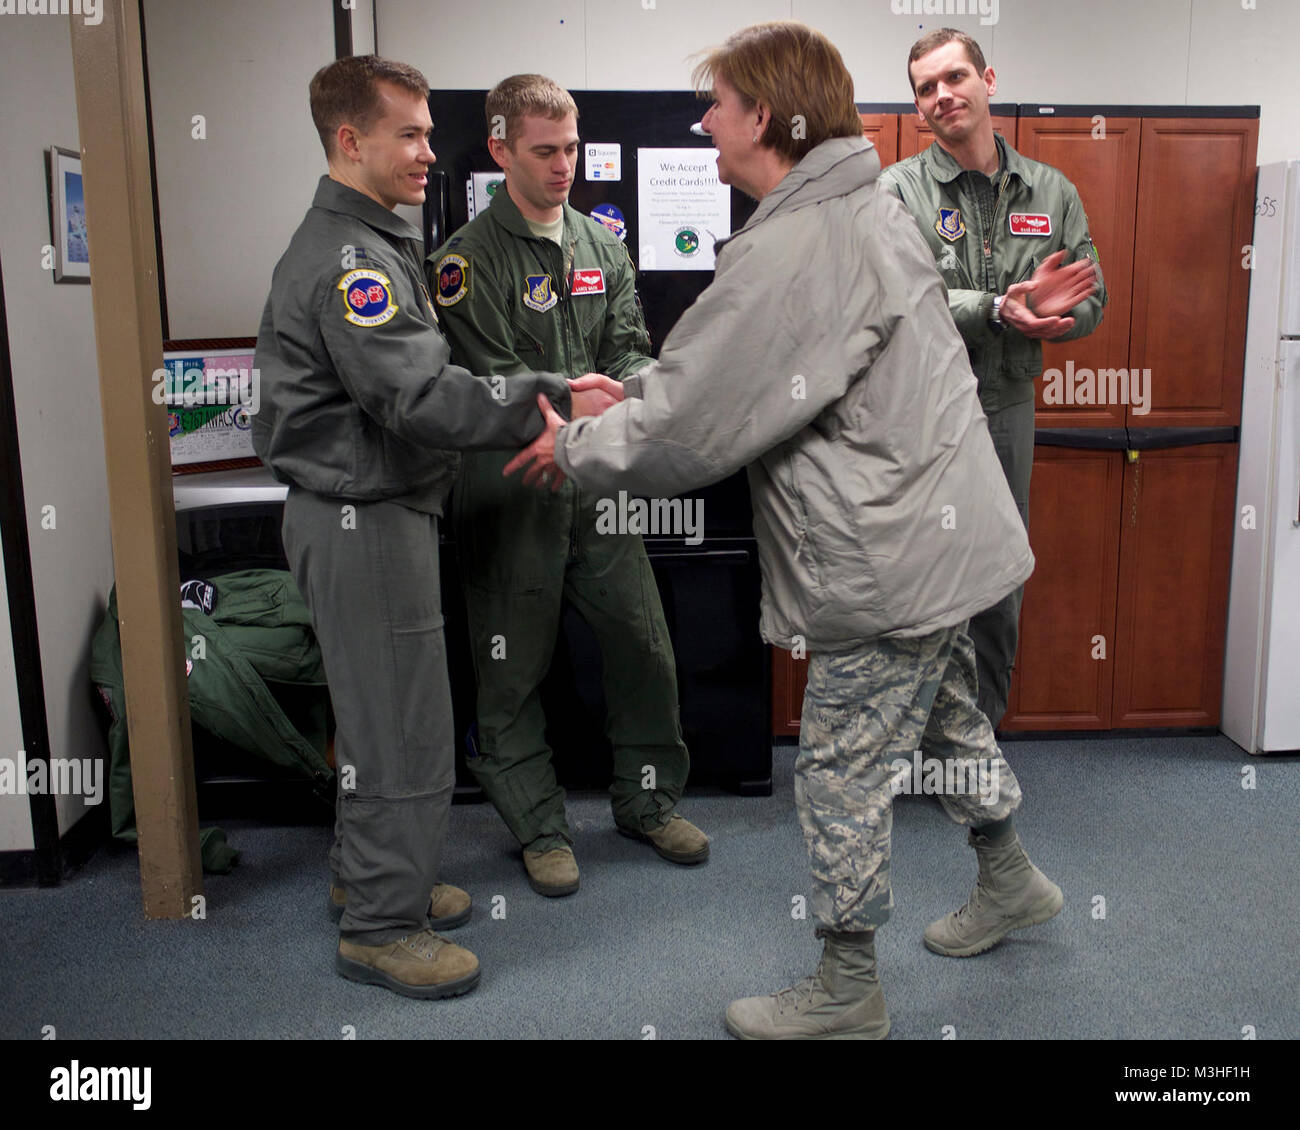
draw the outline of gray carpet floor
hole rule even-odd
[[[0,990],[0,1038],[36,1039],[51,1024],[59,1039],[340,1038],[349,1024],[359,1039],[727,1038],[721,1015],[731,998],[774,991],[813,970],[819,952],[811,922],[792,917],[795,896],[808,894],[807,862],[791,795],[794,746],[776,747],[772,798],[739,798],[716,791],[690,792],[681,809],[712,836],[712,857],[702,868],[677,868],[615,832],[603,793],[570,794],[568,807],[583,884],[576,896],[547,901],[528,889],[517,847],[490,805],[456,806],[444,875],[475,895],[474,919],[452,936],[480,956],[484,979],[471,995],[423,1003],[341,980],[331,968],[337,933],[326,911],[328,828],[223,823],[243,858],[231,875],[206,877],[206,921],[147,921],[142,917],[137,859],[131,850],[100,850],[74,878],[56,889],[0,891],[0,931],[7,955]],[[933,799],[901,797],[895,806],[892,873],[896,911],[877,941],[893,1039],[1240,1039],[1248,1025],[1260,1039],[1300,1039],[1300,757],[1252,759],[1223,737],[1005,743],[1026,795],[1016,822],[1030,855],[1064,890],[1067,905],[1055,921],[1017,933],[980,958],[957,960],[932,955],[920,942],[925,923],[964,902],[975,879],[975,855]],[[1242,789],[1242,766],[1255,768],[1256,788]]]

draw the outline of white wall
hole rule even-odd
[[[145,0],[144,8],[169,330],[171,338],[255,336],[275,263],[310,204],[326,162],[309,111],[308,84],[314,72],[334,58],[334,36],[329,7],[320,0],[187,0]],[[193,138],[193,116],[205,117],[206,141]]]
[[[80,148],[68,19],[64,17],[6,15],[0,45],[0,145],[0,253],[3,263],[9,334],[51,752],[54,757],[104,757],[106,748],[93,707],[89,671],[90,639],[102,616],[113,577],[101,417],[90,286],[53,283],[53,273],[41,268],[42,247],[51,242],[44,163],[46,147]],[[60,832],[88,812],[78,797],[57,798]],[[42,527],[46,506],[53,507],[53,528]]]

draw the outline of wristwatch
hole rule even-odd
[[[1005,329],[1005,324],[1002,319],[1001,314],[1001,309],[1006,296],[1003,295],[994,297],[992,305],[992,312],[989,322],[992,329],[999,332]]]

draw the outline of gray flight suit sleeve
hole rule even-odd
[[[382,427],[413,442],[444,449],[485,450],[526,446],[543,428],[536,395],[544,392],[561,413],[570,411],[569,389],[563,377],[553,373],[521,375],[508,380],[477,376],[451,363],[449,345],[439,330],[400,300],[393,316],[381,325],[360,326],[346,319],[332,284],[323,288],[316,311],[322,337],[338,376],[351,398]]]

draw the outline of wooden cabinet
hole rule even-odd
[[[1220,718],[1228,585],[1234,527],[1237,444],[1209,444],[1140,452],[1138,461],[1126,464],[1118,590],[1113,727],[1217,727]]]
[[[898,159],[903,159],[918,154],[930,146],[934,140],[933,132],[919,115],[913,113],[899,115],[899,140]],[[1002,136],[1014,146],[1016,145],[1017,118],[1015,114],[995,114],[991,117],[994,131]]]
[[[1008,708],[998,728],[1009,731],[1216,726],[1219,722],[1230,557],[1234,520],[1237,444],[1209,444],[1133,453],[1036,447],[1030,513],[1030,540],[1037,560],[1021,609],[1021,637]]]
[[[1143,119],[1129,355],[1132,364],[1151,369],[1152,411],[1129,422],[1139,426],[1231,426],[1239,424],[1248,295],[1250,274],[1243,264],[1252,235],[1258,118]]]
[[[897,161],[898,157],[898,115],[893,113],[862,113],[863,132],[876,148],[883,168]]]
[[[1026,157],[1056,167],[1075,185],[1087,216],[1093,242],[1097,248],[1107,289],[1107,302],[1100,327],[1087,337],[1060,343],[1044,343],[1043,358],[1044,373],[1055,368],[1068,377],[1084,369],[1096,374],[1100,369],[1130,369],[1129,344],[1141,121],[1136,118],[1104,118],[1101,129],[1089,118],[1026,118],[1019,121],[1016,148]],[[1123,427],[1127,416],[1130,397],[1112,397],[1106,381],[1104,399],[1119,403],[1069,403],[1073,395],[1066,396],[1066,403],[1047,404],[1044,398],[1045,380],[1036,381],[1036,421],[1039,427]],[[1090,390],[1089,401],[1102,399]]]
[[[1036,560],[1035,570],[1026,585],[1021,612],[1021,634],[1006,714],[999,726],[1009,730],[1090,730],[1110,727],[1120,533],[1118,517],[1122,504],[1123,452],[1036,447],[1030,499],[1030,539]]]
[[[799,734],[803,699],[807,681],[808,659],[795,659],[789,650],[773,647],[772,652],[772,728],[774,736],[790,736]]]

